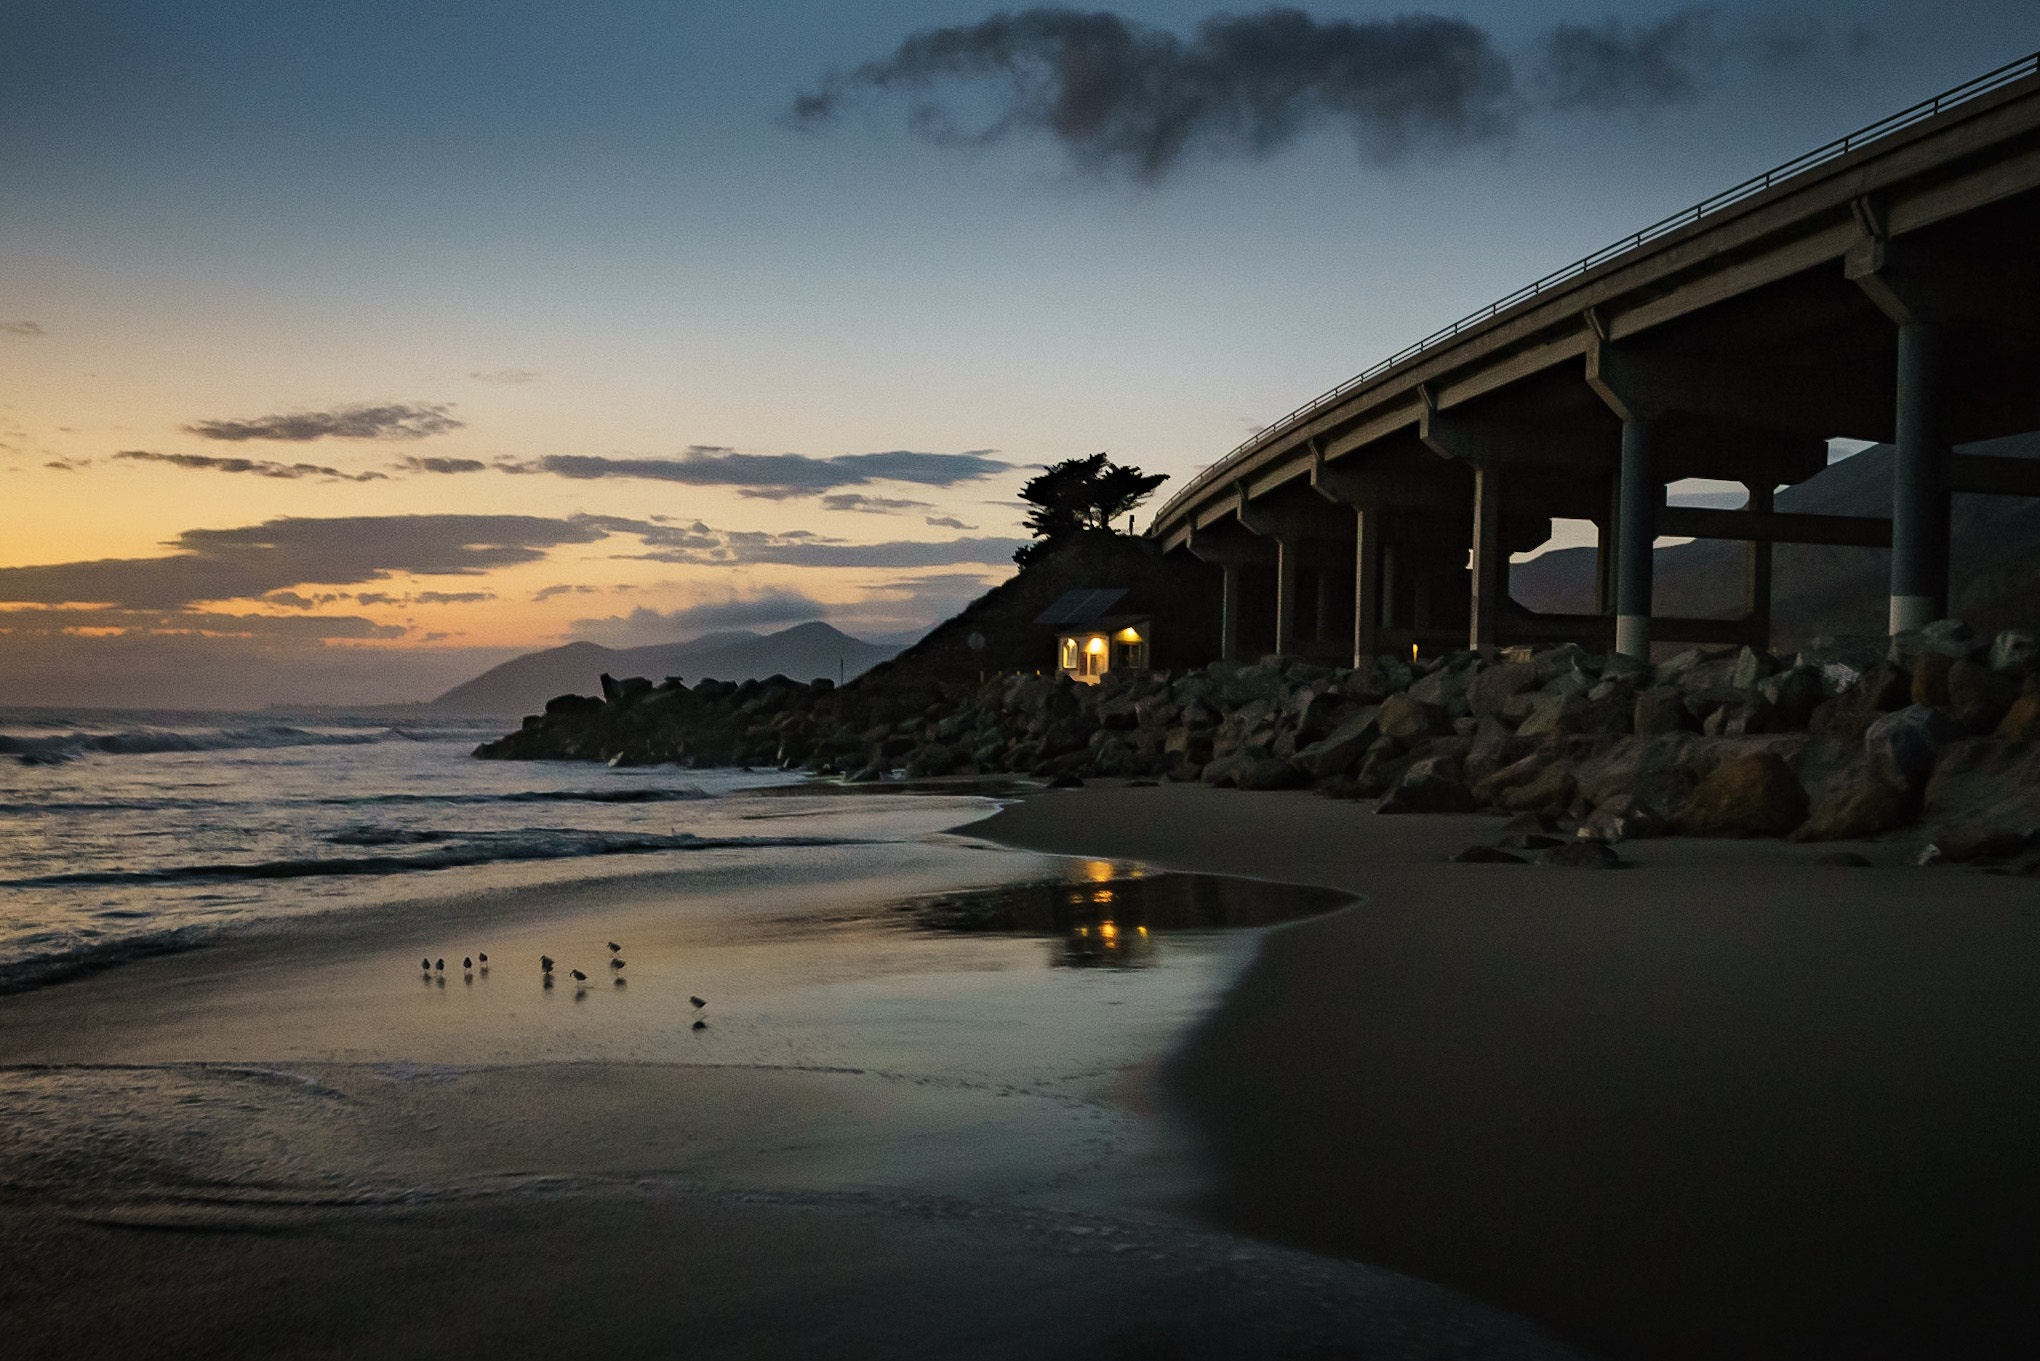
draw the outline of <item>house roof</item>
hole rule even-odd
[[[1103,622],[1112,608],[1129,593],[1127,588],[1084,588],[1067,592],[1056,600],[1034,620],[1035,624],[1064,629],[1076,629],[1095,626]]]

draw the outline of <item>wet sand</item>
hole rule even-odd
[[[2013,1357],[2040,1350],[2040,889],[2031,881],[1964,870],[1907,868],[1902,846],[1858,846],[1878,867],[1834,870],[1812,862],[1833,847],[1665,840],[1623,846],[1634,867],[1610,872],[1444,863],[1450,852],[1500,833],[1496,818],[1376,818],[1366,804],[1166,786],[1055,791],[1008,808],[971,832],[1037,850],[1137,857],[1154,865],[1341,887],[1368,895],[1363,907],[1275,930],[1227,1001],[1172,1062],[1167,1084],[1220,1170],[1211,1213],[1235,1229],[1420,1275],[1523,1313],[1611,1357]]]
[[[0,1334],[26,1355],[555,1355],[1559,1357],[1572,1354],[1532,1326],[1429,1284],[1359,1263],[1252,1241],[1192,1218],[1210,1183],[1199,1154],[1153,1098],[1155,1071],[1253,957],[1252,935],[1172,931],[1225,894],[1154,903],[1144,958],[1100,956],[1098,900],[1138,866],[1067,861],[939,839],[789,851],[770,866],[704,851],[684,870],[458,896],[289,923],[187,954],[149,959],[0,1000]],[[969,892],[1047,876],[1064,878],[1089,905],[1050,934],[992,929],[1034,910],[1015,898]],[[541,951],[559,961],[550,990],[536,968]],[[609,940],[623,945],[624,970],[607,968]],[[479,949],[490,968],[460,968]]]

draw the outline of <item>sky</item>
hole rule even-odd
[[[1007,575],[1021,531],[1017,488],[1040,465],[1098,451],[1180,481],[1323,389],[1498,295],[1774,163],[2040,47],[2040,0],[1683,5],[1531,0],[1405,8],[1334,2],[1283,10],[1156,2],[1080,11],[892,0],[860,4],[528,3],[0,3],[0,704],[256,705],[419,701],[513,654],[577,639],[626,646],[822,618],[861,637],[911,637]]]

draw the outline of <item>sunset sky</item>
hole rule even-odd
[[[1005,576],[1020,529],[1015,491],[1035,465],[1097,451],[1179,479],[1324,388],[1480,303],[1740,178],[2040,45],[2035,0],[1685,6],[1499,1],[1410,9],[1332,2],[1285,14],[1178,3],[1124,3],[1116,18],[916,0],[864,3],[63,3],[0,1],[0,703],[223,705],[420,700],[511,654],[580,637],[621,646],[822,618],[863,637],[911,635]]]

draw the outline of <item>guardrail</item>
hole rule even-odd
[[[2040,73],[2040,51],[1986,73],[1803,154],[1620,239],[1505,295],[1380,361],[1257,431],[1220,459],[1200,470],[1170,504],[1194,488],[1207,470],[1227,462],[1256,445],[1271,430],[1284,427],[1343,398],[1358,387],[1437,346],[1615,258],[1816,167],[2016,81]]]

